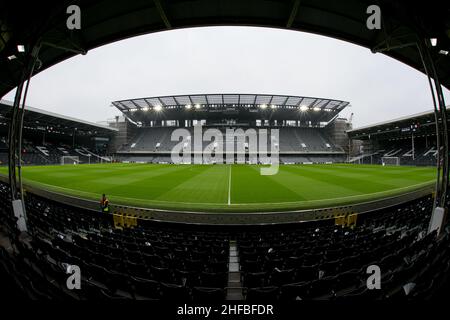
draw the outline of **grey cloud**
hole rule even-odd
[[[343,111],[343,116],[347,116],[353,111],[355,115],[354,122],[355,127],[432,109],[432,102],[425,75],[382,54],[372,54],[368,49],[334,39],[299,32],[271,29],[236,27],[216,27],[178,30],[158,33],[128,39],[93,50],[85,56],[77,56],[43,72],[32,79],[28,100],[28,105],[91,121],[103,121],[119,113],[109,105],[111,101],[119,99],[175,94],[224,92],[289,94],[332,98],[350,101],[353,108]],[[449,91],[445,90],[447,102],[450,97]],[[11,92],[6,98],[12,99]]]

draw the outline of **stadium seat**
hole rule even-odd
[[[134,291],[134,295],[136,299],[149,299],[153,300],[156,299],[160,299],[161,295],[160,289],[160,285],[157,281],[139,278],[137,277],[130,277],[130,283]]]
[[[161,283],[161,285],[162,299],[170,301],[189,301],[191,300],[191,296],[189,291],[186,287],[179,285],[163,283]]]
[[[310,282],[302,282],[298,283],[292,283],[281,286],[280,291],[280,301],[299,300],[304,300],[309,298],[309,294]]]
[[[243,276],[243,284],[245,287],[252,288],[256,288],[265,286],[269,281],[268,280],[268,273],[266,272],[258,272],[254,273],[245,273]]]
[[[175,278],[172,273],[171,270],[165,267],[161,267],[151,266],[150,269],[151,278],[162,282],[172,283],[175,282]]]
[[[298,268],[297,269],[295,280],[298,282],[309,281],[313,280],[318,279],[319,274],[318,270],[318,266],[302,266]]]
[[[334,286],[334,290],[338,296],[338,294],[343,294],[346,292],[350,292],[358,288],[362,285],[365,285],[362,280],[362,277],[366,275],[364,270],[353,269],[339,274],[336,277],[336,282]]]
[[[317,299],[324,299],[326,300],[331,298],[334,294],[334,286],[336,277],[325,277],[311,282],[310,284],[309,293],[308,293],[310,298]]]
[[[227,282],[227,274],[223,272],[218,273],[212,272],[203,272],[199,274],[201,285],[204,287],[225,287]]]
[[[292,283],[294,280],[295,269],[290,269],[284,270],[274,269],[270,277],[270,285],[276,286],[280,286],[288,283]]]
[[[246,299],[248,301],[276,301],[278,300],[279,288],[274,286],[270,286],[266,287],[254,288],[250,288],[247,290]]]
[[[193,287],[192,290],[192,295],[193,301],[210,302],[220,302],[224,300],[225,298],[225,290],[220,288],[215,288],[197,287]]]

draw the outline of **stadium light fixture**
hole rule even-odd
[[[155,107],[154,105],[154,110],[157,112],[161,112],[162,110],[162,106],[160,105],[156,105]]]
[[[142,111],[146,112],[150,109],[148,107],[144,107],[143,109],[142,107]]]
[[[306,112],[309,108],[307,106],[303,105],[301,105],[299,109],[301,110],[299,111]]]
[[[437,44],[437,38],[431,38],[430,41],[432,46],[435,47]]]
[[[450,54],[449,53],[449,51],[445,50],[441,50],[440,49],[439,54],[446,55]]]
[[[22,53],[25,52],[25,46],[23,45],[17,45],[17,48],[18,52]]]
[[[276,105],[272,104],[271,107],[271,109],[275,109],[278,107]]]
[[[321,110],[321,108],[319,107],[315,107],[312,109],[316,112],[322,111]]]
[[[192,105],[188,104],[184,106],[186,107],[185,108],[188,110],[192,108]]]
[[[8,60],[12,61],[13,60],[17,58],[15,55],[10,55],[9,57],[8,55]]]
[[[200,104],[195,104],[195,109],[200,109],[201,105],[200,107]]]
[[[260,108],[264,110],[265,109],[267,108],[267,104],[262,104],[261,103]]]

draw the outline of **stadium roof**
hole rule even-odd
[[[144,122],[149,120],[166,119],[170,120],[183,119],[221,119],[225,117],[252,119],[278,119],[301,120],[316,122],[328,122],[337,116],[350,103],[345,101],[311,97],[264,94],[239,94],[201,94],[166,96],[131,99],[116,101],[111,103],[134,122]]]
[[[29,125],[33,124],[36,126],[51,126],[55,128],[66,129],[75,129],[79,131],[90,132],[98,134],[110,134],[118,131],[118,129],[82,120],[58,114],[25,105],[24,124]],[[4,100],[0,100],[0,117],[8,119],[10,118],[13,104],[11,101]]]
[[[67,7],[74,2],[61,0],[37,1],[11,0],[0,3],[0,98],[19,83],[24,53],[18,52],[18,45],[24,45],[26,53],[39,38],[44,43],[39,55],[41,71],[76,54],[84,53],[96,47],[122,39],[138,35],[172,29],[203,26],[233,25],[271,27],[315,33],[340,39],[366,47],[375,52],[382,52],[423,72],[423,67],[419,53],[414,44],[424,39],[437,38],[437,45],[430,50],[443,86],[450,88],[450,55],[440,54],[450,51],[450,18],[448,1],[435,1],[379,0],[375,2],[380,8],[382,15],[382,29],[368,30],[366,23],[368,18],[367,7],[375,3],[370,0],[349,0],[345,1],[325,0],[179,0],[168,1],[154,0],[121,0],[113,1],[91,0],[79,0],[75,2],[81,9],[81,30],[68,30],[66,23],[68,18]]]
[[[392,134],[407,134],[421,130],[422,132],[426,132],[431,134],[435,133],[435,115],[433,110],[431,110],[399,118],[361,127],[347,131],[348,135],[353,139],[362,139],[360,140],[369,139],[374,136],[387,137],[392,138]],[[447,107],[447,111],[449,111],[450,107]],[[449,118],[447,122],[450,122]]]

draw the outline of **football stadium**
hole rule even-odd
[[[336,302],[371,301],[415,301],[441,299],[450,291],[450,230],[448,220],[448,122],[443,90],[450,88],[449,19],[421,6],[408,6],[409,17],[404,16],[405,2],[379,1],[387,33],[366,28],[366,2],[352,1],[340,8],[331,1],[256,1],[244,6],[238,1],[131,1],[111,7],[101,1],[79,2],[86,25],[66,31],[67,3],[40,4],[32,9],[40,15],[19,15],[19,4],[9,3],[0,12],[0,180],[0,297],[7,299],[42,300],[160,300],[164,302],[209,303],[236,301],[275,303],[294,301],[326,300]],[[110,108],[119,115],[100,123],[45,110],[46,105],[29,105],[26,99],[32,77],[73,56],[121,39],[170,29],[215,25],[252,25],[306,31],[344,40],[392,57],[426,75],[432,92],[426,111],[354,127],[352,102],[330,97],[312,97],[279,93],[212,92],[109,99]],[[13,101],[4,96],[13,89]]]

